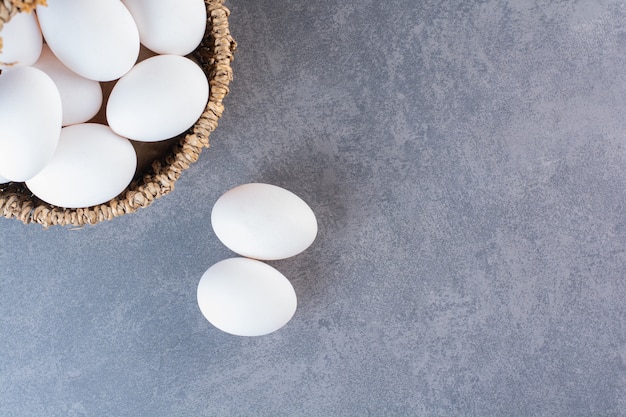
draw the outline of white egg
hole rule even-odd
[[[73,72],[57,59],[48,46],[44,45],[40,56],[38,60],[33,66],[40,69],[50,76],[55,83],[60,93],[62,104],[62,122],[63,126],[87,122],[98,112],[102,104],[103,97],[100,85],[97,81],[87,79]]]
[[[0,177],[0,184],[4,184],[9,182],[11,181],[1,176]]]
[[[151,50],[159,54],[167,54],[186,55],[192,52],[200,43],[205,32],[207,16],[206,7],[203,0],[122,0],[134,18],[139,31],[141,43]]]
[[[203,112],[208,100],[209,89],[207,77],[197,64],[187,58],[175,55],[159,55],[147,59],[139,63],[115,84],[107,103],[106,114],[108,125],[117,133],[132,140],[150,142],[168,139],[184,132],[196,122]]]
[[[216,201],[211,214],[211,223],[218,238],[230,249],[240,255],[256,259],[269,260],[284,259],[302,252],[312,244],[317,234],[317,221],[311,208],[299,197],[286,189],[268,184],[252,183],[238,186],[226,192]]]
[[[0,74],[0,174],[4,177],[13,181],[25,181],[38,173],[51,158],[57,146],[61,128],[62,112],[60,95],[52,79],[41,70],[31,67],[18,67]]]
[[[297,307],[297,298],[292,285],[278,270],[260,261],[244,258],[231,258],[219,262],[208,269],[201,278],[197,290],[197,297],[200,310],[206,319],[217,328],[225,332],[240,336],[259,336],[269,334],[283,327],[293,316]]]
[[[118,0],[48,0],[48,6],[37,6],[36,10],[43,35],[50,48],[62,63],[73,71],[86,78],[99,81],[110,81],[120,77],[131,69],[137,59],[139,51],[139,36],[137,27],[127,8]]]
[[[108,126],[92,123],[71,125],[62,129],[58,147],[52,159],[40,173],[25,183],[28,189],[41,199],[53,205],[69,208],[89,207],[107,202],[123,191],[133,178],[137,162],[135,150],[128,140],[117,135]]]
[[[41,52],[43,42],[41,33],[34,13],[18,13],[12,17],[10,21],[3,26],[0,36],[2,37],[3,47],[0,53],[0,69],[4,69],[12,66],[25,66],[32,65],[38,58]]]

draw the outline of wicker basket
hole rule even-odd
[[[207,29],[202,43],[191,55],[200,65],[207,76],[210,86],[210,96],[205,110],[197,122],[185,133],[173,139],[152,145],[133,143],[138,151],[138,167],[142,167],[141,158],[149,158],[144,169],[138,169],[138,173],[133,181],[120,195],[104,204],[85,208],[71,209],[54,206],[42,201],[30,193],[23,183],[0,184],[0,214],[4,217],[18,219],[24,223],[38,223],[46,228],[54,225],[79,226],[94,224],[133,212],[148,206],[156,199],[172,191],[175,183],[180,176],[199,156],[203,149],[209,147],[209,136],[215,129],[224,109],[223,100],[229,91],[229,85],[232,80],[232,71],[231,64],[236,47],[236,43],[230,34],[228,22],[229,10],[223,6],[224,0],[205,0],[207,11]],[[15,0],[0,0],[6,4]]]

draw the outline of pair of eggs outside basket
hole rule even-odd
[[[259,336],[271,333],[283,327],[294,315],[297,305],[295,290],[287,278],[274,268],[262,261],[285,259],[299,254],[312,244],[317,234],[317,221],[311,208],[299,197],[286,189],[268,184],[252,183],[238,186],[226,192],[216,201],[211,214],[211,222],[216,235],[225,246],[241,256],[220,261],[209,268],[203,275],[198,285],[197,296],[201,312],[209,322],[222,331],[239,336]]]
[[[2,67],[0,79],[0,182],[23,182],[39,198],[54,205],[70,208],[87,207],[104,203],[122,192],[137,172],[137,156],[131,142],[157,142],[177,136],[193,125],[205,109],[209,92],[208,80],[200,67],[185,55],[194,50],[200,42],[206,28],[206,8],[203,0],[126,0],[122,2],[103,0],[49,0],[47,6],[38,6],[35,13],[18,13],[4,27],[1,33],[4,45],[0,61],[12,64]],[[112,89],[108,102],[104,102],[100,82],[104,89]],[[107,114],[89,120],[100,112]]]

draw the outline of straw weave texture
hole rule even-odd
[[[236,44],[230,33],[228,22],[229,11],[223,4],[225,0],[205,0],[208,18],[205,36],[201,44],[193,53],[208,78],[210,86],[210,96],[204,112],[192,128],[180,137],[180,140],[165,157],[152,162],[151,169],[133,182],[117,197],[104,204],[87,208],[70,209],[53,206],[38,199],[21,183],[11,183],[0,185],[0,215],[7,218],[15,218],[26,224],[37,223],[47,228],[54,225],[79,226],[97,223],[130,213],[149,206],[155,200],[171,192],[177,179],[194,162],[198,159],[203,149],[209,147],[209,136],[216,128],[224,109],[223,100],[229,91],[229,85],[233,77],[231,65]],[[9,0],[0,0],[5,7]]]

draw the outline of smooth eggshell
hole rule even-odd
[[[136,61],[139,51],[139,34],[135,23],[128,9],[118,0],[48,0],[48,6],[37,6],[36,10],[39,19],[41,30],[50,48],[62,63],[73,71],[86,78],[99,81],[110,81],[120,77],[130,70]]]
[[[206,8],[203,0],[122,0],[134,18],[139,31],[141,43],[151,50],[159,54],[167,54],[186,55],[192,52],[200,43],[205,32],[207,19]]]
[[[1,176],[0,177],[0,184],[4,184],[9,182],[11,181]]]
[[[104,203],[113,198],[123,191],[133,178],[136,166],[136,152],[128,140],[117,135],[108,126],[92,123],[71,125],[62,129],[58,147],[52,159],[40,173],[25,183],[28,189],[41,199],[53,205],[69,208],[87,207]]]
[[[284,259],[302,252],[312,244],[317,234],[317,221],[311,208],[299,197],[286,189],[268,184],[252,183],[238,186],[226,192],[216,201],[211,214],[211,222],[216,235],[228,248],[240,255],[251,258],[266,260]]]
[[[4,25],[0,34],[3,44],[2,50],[0,53],[0,70],[12,66],[28,66],[33,64],[38,58],[41,52],[42,48],[43,39],[34,13],[18,13],[13,16],[9,22]]]
[[[297,306],[297,298],[292,285],[278,270],[260,261],[244,258],[231,258],[219,262],[210,267],[203,275],[200,280],[197,291],[198,305],[203,315],[209,322],[222,331],[239,336],[259,336],[271,333],[283,327],[294,316]]]
[[[139,63],[116,83],[109,97],[106,110],[107,123],[117,134],[137,141],[150,142],[168,139],[184,132],[196,122],[204,111],[208,99],[209,89],[207,77],[197,64],[187,58],[175,55],[159,55],[147,59]]]
[[[47,45],[44,45],[40,56],[38,60],[33,66],[40,69],[50,76],[55,83],[60,93],[62,104],[62,122],[63,126],[87,122],[97,113],[101,106],[103,98],[102,91],[100,84],[96,81],[85,78],[72,71],[59,61]]]
[[[51,158],[57,146],[60,134],[62,117],[61,100],[59,92],[51,78],[42,71],[32,67],[19,67],[0,73],[0,174],[4,177],[13,181],[25,181],[38,173]]]

